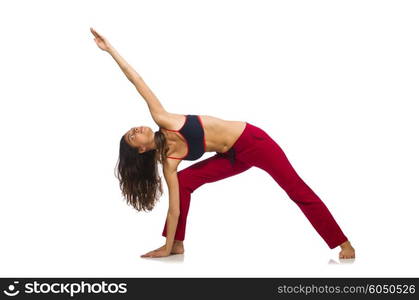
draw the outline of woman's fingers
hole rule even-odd
[[[95,30],[91,27],[90,26],[90,30],[95,37],[99,37],[98,36]]]
[[[98,34],[96,31],[97,30],[94,30],[91,26],[91,31],[97,38]]]
[[[98,38],[102,39],[102,36],[95,30],[91,27],[91,29],[90,27],[91,31],[96,38]]]

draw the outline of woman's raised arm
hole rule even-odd
[[[92,28],[90,28],[91,32],[95,37],[95,41],[99,48],[109,53],[115,60],[121,69],[128,79],[133,83],[137,90],[147,103],[150,112],[153,119],[157,124],[161,124],[161,120],[164,116],[167,113],[158,99],[144,81],[141,77],[116,50],[103,35],[101,35]]]

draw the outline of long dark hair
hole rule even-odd
[[[119,156],[116,168],[117,172],[116,177],[118,178],[121,191],[127,202],[127,204],[132,206],[139,211],[151,211],[163,192],[161,178],[158,171],[158,162],[163,163],[167,158],[168,147],[165,135],[159,129],[154,135],[156,148],[139,154],[138,149],[127,144],[123,135],[120,141]]]

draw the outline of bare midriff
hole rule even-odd
[[[225,120],[215,117],[207,115],[200,115],[203,124],[205,137],[205,152],[216,152],[223,153],[228,151],[240,136],[247,124],[243,121],[235,121]],[[168,144],[170,149],[168,153],[169,156],[182,157],[186,155],[187,149],[186,141],[183,139],[182,135],[177,132],[169,131],[163,129],[166,135]],[[179,122],[177,128],[181,128],[185,120],[185,116],[179,115]]]

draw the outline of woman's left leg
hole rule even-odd
[[[348,240],[325,204],[318,196],[303,180],[297,173],[281,148],[267,133],[258,127],[248,123],[246,134],[237,147],[238,148],[238,159],[262,169],[268,173],[289,196],[291,200],[295,202],[307,218],[314,228],[327,244],[332,249],[340,245]]]

